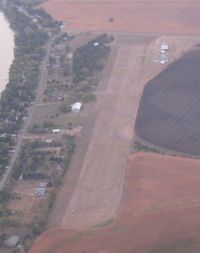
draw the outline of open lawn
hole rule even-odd
[[[33,220],[34,217],[40,203],[41,203],[41,199],[37,198],[35,195],[35,188],[39,187],[40,181],[35,181],[37,182],[31,181],[19,181],[16,186],[15,185],[14,191],[17,195],[18,198],[17,198],[10,200],[9,204],[9,208],[11,208],[16,214],[21,223],[30,225]]]
[[[92,0],[88,1],[84,0],[76,0],[72,1],[66,0],[49,0],[44,5],[45,10],[51,14],[56,20],[64,20],[66,31],[92,31],[99,32],[97,31],[120,32],[142,32],[155,33],[186,34],[199,34],[200,19],[199,14],[200,2],[196,0],[186,0],[188,1],[180,0],[176,1],[152,0],[136,0],[122,1],[116,0],[108,1]],[[114,22],[108,22],[111,17]]]

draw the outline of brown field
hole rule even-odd
[[[130,32],[140,32],[158,33],[181,34],[199,34],[200,20],[199,14],[200,2],[191,0],[185,1],[180,0],[176,1],[152,0],[134,1],[136,0],[122,1],[117,0],[113,1],[102,1],[98,0],[84,1],[74,0],[76,1],[58,0],[49,0],[44,4],[44,8],[57,20],[64,20],[66,31],[86,31]],[[114,18],[114,22],[109,22],[110,17]]]
[[[66,251],[76,253],[86,252],[90,253],[134,253],[200,253],[200,187],[200,161],[196,160],[149,154],[140,153],[135,155],[130,158],[125,177],[125,182],[122,206],[115,221],[112,225],[108,226],[112,221],[108,221],[90,229],[77,232],[64,229],[55,229],[48,231],[41,236],[36,242],[30,253],[65,253]]]

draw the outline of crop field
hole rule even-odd
[[[191,155],[198,156],[200,155],[200,94],[200,82],[199,84],[200,76],[200,50],[196,50],[187,54],[175,63],[171,65],[163,72],[152,80],[147,83],[142,97],[136,121],[136,132],[139,137],[152,144],[175,151]]]
[[[90,253],[96,252],[101,253],[182,253],[200,253],[200,191],[199,187],[200,181],[200,160],[189,159],[141,153],[133,156],[129,159],[129,163],[126,169],[124,190],[122,204],[121,208],[118,213],[116,220],[108,220],[89,229],[80,231],[70,231],[66,229],[53,229],[46,232],[36,241],[30,253],[64,253],[68,252],[79,253],[85,252]]]
[[[49,0],[44,5],[44,7],[55,19],[64,21],[65,25],[66,31],[72,30],[73,31],[92,31],[97,32],[101,31],[108,32],[147,32],[151,33],[154,32],[176,34],[199,34],[199,28],[200,24],[199,11],[200,3],[199,1],[183,0],[170,1],[156,0],[137,0],[121,1],[117,0],[107,1],[93,0],[89,1],[85,0],[76,0],[72,1],[68,0]],[[110,20],[111,17],[112,23]]]

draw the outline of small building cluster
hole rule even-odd
[[[45,181],[44,183],[40,183],[39,187],[35,188],[35,195],[38,197],[43,197],[47,192],[47,184]]]
[[[169,47],[167,43],[163,42],[162,44],[161,42],[160,49],[160,64],[164,64],[168,62],[168,58],[166,54],[166,51],[168,51]]]

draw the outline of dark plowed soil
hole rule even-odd
[[[152,80],[148,82],[144,90],[143,96],[142,96],[135,127],[137,135],[146,141],[158,146],[173,150],[174,151],[186,153],[192,155],[200,155],[200,50],[194,50],[183,57],[175,63],[170,65],[167,69]]]

